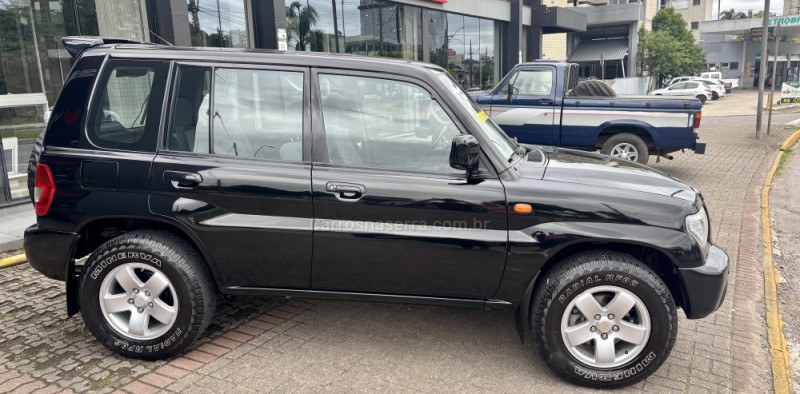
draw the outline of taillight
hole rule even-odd
[[[693,127],[695,128],[699,128],[700,126],[702,115],[702,113],[700,112],[696,112],[694,116],[694,123]]]
[[[52,203],[56,189],[54,179],[50,169],[47,165],[41,163],[36,166],[34,197],[35,211],[38,216],[43,216],[47,214]]]

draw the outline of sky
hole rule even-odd
[[[728,10],[733,8],[738,12],[742,12],[747,13],[748,10],[752,9],[754,14],[755,13],[764,9],[764,0],[713,0],[713,8],[712,17],[716,19],[718,3],[721,1],[721,6],[722,10]],[[783,0],[770,0],[770,10],[778,15],[782,15],[783,11]]]

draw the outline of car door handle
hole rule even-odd
[[[363,197],[366,192],[366,188],[362,185],[349,183],[335,182],[328,182],[326,185],[326,191],[335,195],[337,199],[344,201],[356,201]]]
[[[539,103],[541,104],[539,105],[549,105],[553,104],[553,100],[549,99],[540,99]]]
[[[172,171],[165,171],[164,176],[165,180],[169,180],[175,188],[190,188],[198,186],[202,181],[202,175],[195,173]]]

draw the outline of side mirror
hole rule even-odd
[[[466,170],[470,174],[478,168],[480,153],[480,146],[474,136],[467,134],[463,134],[455,136],[452,142],[450,156],[450,166],[455,169],[460,170]]]
[[[512,101],[513,95],[517,94],[518,90],[518,89],[513,86],[513,84],[508,84],[507,103],[509,103],[509,105]]]

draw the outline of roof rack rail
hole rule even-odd
[[[108,38],[93,36],[68,36],[62,38],[62,42],[67,51],[73,59],[77,59],[79,56],[85,49],[104,44],[152,44],[150,43],[137,41],[128,39],[114,38]]]

